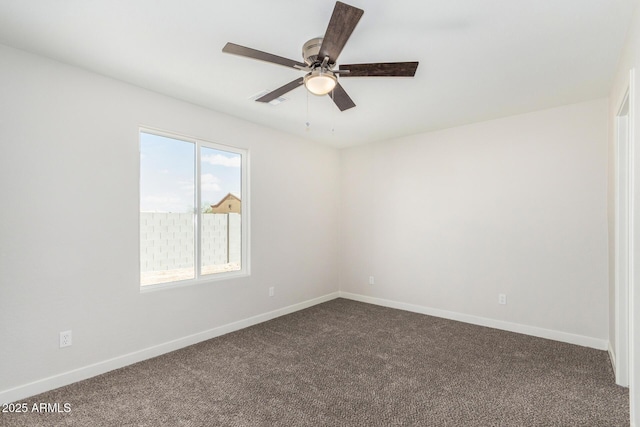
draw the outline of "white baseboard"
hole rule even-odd
[[[332,293],[296,304],[217,327],[212,329],[103,361],[6,390],[0,391],[0,404],[9,403],[102,374],[120,368],[213,338],[289,314],[340,297],[357,301],[428,315],[544,338],[602,350],[608,350],[612,361],[615,361],[613,350],[608,342],[604,340],[558,331],[524,325],[427,307],[340,291]]]
[[[616,362],[615,351],[612,346],[610,340],[608,343],[608,349],[607,349],[611,365],[614,373],[616,372]]]
[[[548,329],[514,323],[454,312],[417,305],[339,291],[340,297],[357,301],[423,314],[434,316],[497,329],[529,335],[601,350],[608,350],[608,341],[601,339]]]
[[[86,366],[6,390],[0,391],[0,404],[13,402],[86,379],[145,360],[232,332],[251,326],[325,302],[338,298],[339,291],[326,295],[231,323],[151,347]]]

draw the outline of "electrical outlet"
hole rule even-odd
[[[498,303],[502,305],[506,305],[507,303],[507,295],[505,294],[499,294],[498,297]]]
[[[374,285],[375,283],[375,281],[374,276],[369,276],[369,285]]]
[[[59,337],[59,346],[60,348],[67,347],[72,345],[72,332],[73,331],[70,330],[66,331],[60,332]]]
[[[275,288],[272,286],[273,287],[269,287],[268,292],[269,297],[273,297],[275,293]]]

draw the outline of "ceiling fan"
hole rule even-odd
[[[228,42],[221,51],[298,69],[307,72],[306,75],[284,85],[260,97],[255,101],[267,103],[304,84],[308,91],[316,95],[330,95],[337,107],[342,111],[355,107],[355,104],[338,81],[338,77],[414,77],[419,62],[366,63],[362,64],[343,64],[334,70],[338,57],[364,12],[363,10],[337,1],[327,28],[324,37],[313,38],[303,45],[302,52],[304,63]]]

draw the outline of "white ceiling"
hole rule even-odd
[[[349,4],[364,9],[363,16],[339,58],[338,63],[420,61],[415,78],[343,78],[341,83],[358,107],[340,113],[328,97],[316,97],[299,88],[285,95],[287,101],[276,106],[254,102],[250,98],[261,91],[274,89],[303,75],[301,71],[220,52],[228,41],[303,62],[300,49],[306,40],[323,35],[334,7],[335,0],[178,0],[0,0],[0,43],[37,53],[165,94],[305,138],[340,147],[381,140],[588,100],[607,96],[636,0],[344,0]]]

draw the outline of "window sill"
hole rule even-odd
[[[148,293],[166,289],[171,289],[204,284],[226,280],[231,280],[239,278],[249,277],[250,273],[247,271],[233,271],[235,272],[219,273],[202,276],[196,279],[192,279],[145,285],[140,286],[140,293]]]

